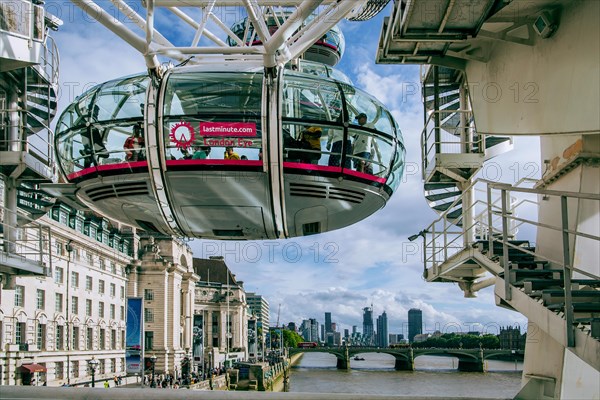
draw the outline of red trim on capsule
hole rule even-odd
[[[103,165],[90,167],[86,168],[74,173],[67,175],[67,178],[70,180],[79,178],[93,173],[105,171],[120,170],[131,170],[132,168],[147,167],[147,161],[137,161],[135,162],[129,162],[110,164]]]
[[[254,167],[263,165],[263,161],[259,160],[223,160],[201,159],[190,159],[188,160],[167,160],[166,163],[167,167],[172,166],[184,166],[203,165],[232,166],[252,166]]]

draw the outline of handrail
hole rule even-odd
[[[485,135],[478,136],[476,140],[465,140],[461,136],[462,132],[472,131],[472,138],[476,137],[476,128],[472,119],[472,110],[457,109],[457,110],[442,109],[428,112],[422,132],[420,140],[422,169],[422,178],[425,179],[427,168],[430,162],[430,153],[436,154],[444,145],[446,151],[448,146],[460,146],[457,150],[451,153],[462,154],[460,153],[479,154],[484,153],[485,147]],[[432,134],[442,131],[442,125],[456,114],[464,114],[462,118],[466,123],[455,126],[452,133],[443,131],[447,138],[443,140],[435,139],[431,141]]]
[[[422,231],[425,249],[423,255],[424,277],[428,276],[428,266],[435,276],[440,274],[439,267],[455,254],[469,247],[470,243],[468,233],[477,226],[481,226],[481,232],[487,229],[488,248],[486,256],[494,261],[497,255],[504,274],[504,296],[507,301],[512,300],[510,274],[511,263],[508,256],[509,248],[534,257],[537,261],[545,261],[563,270],[564,312],[567,328],[567,342],[569,347],[575,346],[575,327],[571,293],[571,281],[574,273],[593,279],[599,280],[600,276],[573,265],[571,250],[574,238],[582,238],[600,243],[600,235],[578,231],[569,227],[568,199],[600,201],[600,194],[517,187],[522,183],[535,181],[531,179],[522,179],[514,185],[481,179],[477,179],[469,185],[462,195],[454,200],[453,205],[458,204],[470,190],[477,191],[475,185],[483,183],[487,186],[487,201],[475,200],[465,212],[482,205],[486,206],[484,212],[478,213],[471,226],[463,226],[461,232],[451,231],[452,224],[447,216],[452,206]],[[551,255],[544,256],[531,249],[522,247],[510,241],[514,238],[514,229],[527,224],[535,227],[561,233],[562,237],[562,261]],[[522,205],[540,205],[531,199],[514,200],[513,193],[549,197],[559,197],[561,204],[560,214],[562,221],[557,225],[539,221],[530,218],[517,216],[515,210]],[[494,254],[494,243],[502,243],[502,250],[496,250],[501,254]],[[493,200],[492,193],[500,193],[501,207],[497,206],[498,199]],[[448,249],[458,249],[449,255]]]
[[[493,182],[489,185],[493,188],[501,190],[509,190],[515,192],[527,193],[550,196],[565,196],[582,199],[595,200],[600,200],[600,194],[587,193],[573,192],[552,190],[538,189],[532,189],[513,187],[512,185],[504,183]]]
[[[50,246],[52,234],[49,226],[44,225],[25,215],[0,205],[0,214],[2,217],[0,223],[3,227],[0,237],[0,247],[5,253],[25,259],[32,260],[38,262],[42,265],[47,262],[46,268],[50,271],[52,270],[52,258],[50,255]],[[11,225],[8,221],[18,219],[16,217],[27,220],[25,226]],[[12,215],[12,219],[8,217]],[[47,252],[43,251],[47,248]]]
[[[20,150],[30,153],[29,149],[31,148],[37,151],[30,154],[44,156],[42,157],[36,157],[41,163],[52,168],[54,174],[54,144],[52,139],[54,136],[54,131],[44,122],[40,121],[40,123],[44,129],[48,134],[49,140],[46,140],[38,134],[34,135],[47,147],[45,150],[32,144],[27,133],[26,118],[28,115],[35,116],[31,111],[21,108],[8,108],[4,109],[0,109],[0,114],[5,113],[16,112],[24,114],[19,119],[19,124],[17,127],[19,131],[19,139],[13,140],[8,139],[0,141],[0,148],[11,148],[10,143],[21,143]],[[10,127],[14,125],[7,125]]]

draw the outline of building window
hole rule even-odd
[[[25,338],[26,332],[26,325],[27,324],[18,322],[15,327],[15,343],[18,344],[26,343],[26,336]]]
[[[106,340],[106,330],[104,329],[100,329],[99,342],[99,349],[101,350],[105,350]]]
[[[145,334],[144,349],[147,350],[153,350],[153,332],[151,331],[146,331]]]
[[[55,312],[62,312],[63,310],[63,294],[61,293],[56,293],[55,296]]]
[[[154,299],[153,290],[154,289],[144,289],[144,300],[148,301],[152,301]]]
[[[93,280],[91,276],[86,276],[86,290],[91,291],[92,291],[93,287]]]
[[[79,273],[77,272],[71,272],[71,287],[76,288],[80,287],[79,286]]]
[[[124,308],[124,306],[120,306],[120,320],[124,320],[125,313]]]
[[[110,347],[111,350],[115,350],[116,348],[116,339],[117,341],[116,334],[116,330],[114,329],[111,330]]]
[[[63,282],[64,277],[64,273],[63,268],[59,267],[56,267],[55,270],[55,283],[62,284]]]
[[[45,307],[45,291],[41,289],[37,289],[37,309],[43,310]]]
[[[55,375],[57,379],[64,379],[64,363],[62,362],[56,362],[55,365]]]
[[[219,338],[217,337],[213,337],[213,342],[212,346],[216,348],[220,347],[219,346]]]
[[[219,312],[213,312],[212,317],[212,334],[214,335],[218,335],[219,333]]]
[[[15,293],[14,302],[16,307],[24,307],[24,296],[25,290],[24,286],[16,285],[15,288]]]
[[[72,330],[72,349],[75,350],[79,350],[79,327],[73,327]]]
[[[89,350],[93,350],[93,328],[89,327],[87,328],[86,345],[86,349]]]
[[[71,312],[74,314],[78,314],[78,297],[72,296],[71,303]]]
[[[104,302],[99,302],[98,312],[99,314],[99,318],[104,318]]]
[[[99,292],[100,294],[104,294],[105,292],[105,281],[103,280],[99,280]]]
[[[116,263],[111,261],[110,265],[111,273],[116,274],[117,270]]]
[[[60,325],[56,327],[56,349],[59,350],[63,350],[64,344],[64,326]]]
[[[120,295],[121,299],[124,299],[125,297],[125,290],[124,286],[121,286],[120,289]]]
[[[90,299],[86,299],[86,316],[91,317],[92,315],[92,300]]]
[[[104,359],[100,359],[102,360],[99,360],[99,374],[105,374],[106,372],[106,364]]]
[[[100,257],[99,260],[99,266],[101,270],[106,270],[106,261],[105,259]]]
[[[37,328],[37,332],[36,343],[39,351],[40,350],[45,350],[46,348],[46,326],[47,325],[38,323]]]
[[[89,266],[93,266],[93,256],[91,252],[89,251],[88,250],[86,257],[87,255],[87,261]]]
[[[110,313],[109,318],[114,320],[115,318],[115,306],[114,304],[110,304]]]
[[[111,360],[111,373],[115,373],[116,371],[116,367],[117,359],[115,358]]]
[[[73,361],[72,363],[72,367],[73,377],[75,377],[75,378],[79,377],[79,361]]]
[[[110,286],[110,296],[115,297],[116,295],[116,285],[113,283],[111,283]]]
[[[150,323],[150,322],[154,322],[153,309],[149,308],[144,308],[144,321]]]

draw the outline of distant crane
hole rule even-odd
[[[277,316],[276,327],[279,327],[280,315],[281,302],[280,304],[279,302],[278,307],[278,311]]]
[[[283,329],[281,329],[279,335],[279,343],[280,351],[282,351],[283,347]],[[281,303],[279,303],[278,306],[278,311],[277,315],[276,328],[280,327],[279,326],[280,316]]]

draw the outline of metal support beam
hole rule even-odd
[[[509,194],[506,189],[502,189],[501,192],[502,218],[502,235],[503,253],[502,264],[504,271],[505,293],[505,299],[508,301],[512,300],[512,297],[509,272],[510,268],[509,256],[508,243],[508,212],[507,208],[508,204],[508,198]]]
[[[565,294],[564,310],[566,322],[567,336],[567,343],[568,347],[575,347],[574,314],[572,302],[571,285],[571,279],[572,273],[570,257],[569,238],[568,204],[568,200],[567,196],[561,196],[562,235],[564,279],[564,296]]]

